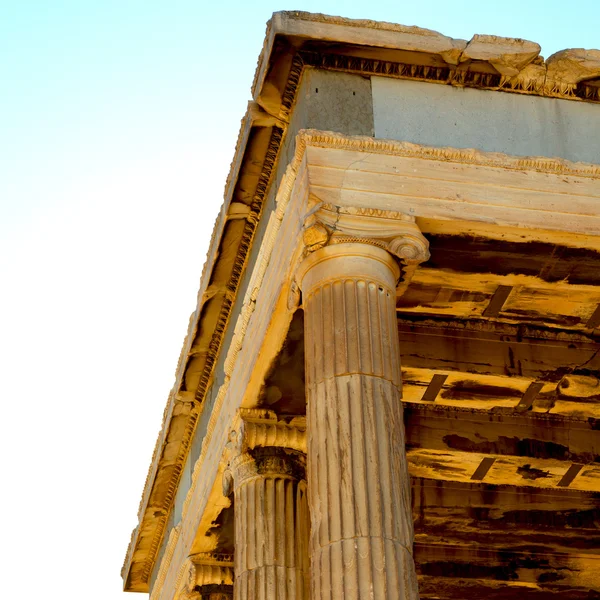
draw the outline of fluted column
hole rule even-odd
[[[235,600],[308,600],[308,526],[305,469],[305,455],[297,451],[278,447],[258,447],[246,451],[233,460],[231,465],[235,496],[235,581],[234,586]]]
[[[305,258],[299,269],[298,280],[302,289],[305,320],[308,457],[308,491],[311,520],[310,560],[312,600],[393,600],[418,599],[418,590],[412,553],[413,531],[401,398],[401,371],[395,307],[396,287],[400,273],[396,260],[387,250],[372,244],[343,241],[319,248]]]

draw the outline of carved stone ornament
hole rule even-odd
[[[190,557],[191,562],[187,576],[187,589],[192,591],[199,586],[211,584],[233,584],[233,571],[234,563],[233,556],[229,554],[207,553],[200,553]]]
[[[180,595],[178,596],[178,600],[202,600],[201,596],[199,592],[194,590],[189,590],[185,589],[187,590],[182,591]]]
[[[526,66],[538,57],[541,49],[539,44],[525,40],[488,35],[475,35],[467,45],[460,58],[460,63],[472,60],[487,61],[502,75],[515,76]]]
[[[364,243],[382,248],[397,258],[403,267],[399,293],[406,288],[417,266],[430,258],[428,239],[424,237],[415,221],[415,218],[403,213],[371,208],[341,207],[319,202],[313,195],[312,202],[317,204],[306,221],[303,237],[305,245],[305,254],[309,254],[327,245],[346,243]]]
[[[223,494],[228,497],[233,490],[233,469],[238,468],[245,472],[242,462],[248,461],[248,470],[258,469],[255,455],[261,454],[253,451],[263,448],[275,448],[303,454],[306,450],[306,420],[304,416],[290,416],[283,418],[278,417],[274,411],[263,409],[247,409],[241,408],[238,413],[237,425],[231,430],[224,455],[225,470],[223,474]]]
[[[176,600],[202,600],[206,598],[214,599],[212,595],[206,595],[206,590],[232,590],[234,575],[234,560],[233,555],[216,553],[199,553],[189,557],[186,562],[188,566],[183,588]]]
[[[419,263],[429,259],[429,243],[422,234],[413,217],[402,213],[370,208],[341,207],[328,204],[320,203],[318,210],[313,212],[305,224],[304,239],[307,253],[329,244],[361,242],[374,245],[385,249],[396,256],[404,263]]]
[[[232,461],[231,468],[234,474],[234,483],[236,488],[250,479],[258,477],[267,477],[290,478],[296,480],[306,479],[305,455],[298,451],[275,447],[259,447],[239,455]]]

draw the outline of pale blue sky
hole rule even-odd
[[[418,25],[468,40],[475,32],[520,37],[540,42],[544,57],[566,47],[600,48],[600,0],[546,1],[413,2],[369,0],[363,4],[322,1],[297,3],[128,0],[3,0],[0,7],[0,366],[2,481],[1,508],[4,519],[2,596],[98,600],[121,599],[119,574],[173,374],[195,297],[210,233],[218,208],[268,19],[274,10],[295,9]]]

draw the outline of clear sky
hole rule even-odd
[[[136,517],[139,500],[190,314],[194,308],[200,274],[246,104],[267,21],[274,10],[296,9],[422,26],[468,40],[475,32],[520,37],[540,42],[544,57],[566,47],[600,48],[600,0],[395,1],[274,3],[267,0],[218,2],[203,0],[0,0],[0,422],[2,541],[2,597],[116,600],[123,597],[119,572]]]

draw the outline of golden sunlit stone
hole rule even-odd
[[[123,567],[124,589],[150,593],[153,600],[257,598],[406,600],[420,598],[580,599],[600,596],[600,344],[600,74],[597,50],[565,50],[543,61],[534,42],[479,34],[467,43],[421,28],[284,11],[270,21],[205,269],[140,506],[139,519]]]

